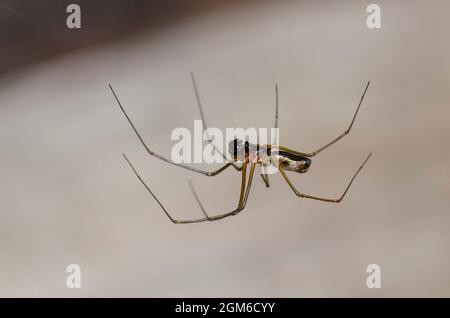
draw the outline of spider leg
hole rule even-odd
[[[311,158],[323,150],[329,147],[347,135],[350,131],[355,121],[356,117],[358,113],[363,100],[365,96],[367,90],[370,84],[370,80],[366,86],[361,97],[358,105],[351,122],[348,128],[340,135],[333,140],[312,153],[308,154]]]
[[[267,169],[265,165],[262,165],[261,170],[262,168],[261,174],[260,174],[262,179],[265,184],[267,188],[270,187],[269,181],[269,177],[267,173]]]
[[[276,129],[275,131],[275,135],[274,142],[277,142],[278,135],[277,137],[278,125],[279,116],[278,109],[279,111],[278,94],[278,84],[275,84],[275,102],[276,106],[275,113],[275,119],[274,128]]]
[[[354,123],[366,93],[368,88],[370,84],[370,80],[366,86],[360,100],[349,127],[340,135],[325,145],[318,149],[310,153],[305,153],[294,150],[284,147],[277,147],[281,150],[288,151],[298,155],[309,157],[312,157],[329,147],[344,137],[349,134]]]
[[[256,163],[252,163],[250,169],[247,186],[245,186],[246,180],[246,167],[247,163],[244,162],[242,172],[241,190],[239,202],[237,208],[229,212],[224,213],[212,216],[209,216],[199,198],[194,188],[191,183],[191,189],[193,193],[195,198],[207,220],[210,221],[214,221],[226,218],[227,217],[235,215],[242,211],[245,207],[247,202],[253,179]]]
[[[211,143],[214,149],[222,156],[225,161],[229,161],[228,160],[224,154],[218,149],[212,141],[207,131],[208,127],[206,123],[206,122],[201,101],[198,89],[195,78],[193,73],[191,72],[190,74],[196,98],[197,103],[202,121],[203,128],[203,132],[207,133],[206,134],[207,139],[208,143]],[[230,163],[237,171],[241,171],[241,167],[240,167],[234,163]]]
[[[125,154],[123,154],[124,157],[135,174],[136,176],[146,189],[148,192],[155,200],[164,212],[171,222],[175,224],[192,223],[197,223],[201,222],[208,221],[208,218],[201,218],[185,220],[179,220],[175,219],[170,215],[168,211],[164,206],[141,177]]]
[[[173,161],[154,152],[150,149],[144,141],[137,129],[125,111],[123,107],[111,85],[109,86],[121,110],[144,147],[149,154],[159,159],[168,163],[188,170],[208,176],[214,176],[218,174],[223,171],[234,163],[227,163],[223,166],[217,170],[211,172],[195,168],[188,165],[173,162]]]
[[[331,199],[315,196],[304,194],[298,191],[294,185],[292,183],[288,177],[284,169],[279,164],[278,168],[280,172],[288,184],[297,196],[304,198],[312,199],[322,201],[336,203],[340,203],[348,191],[351,185],[358,174],[367,162],[371,156],[372,154],[371,152],[357,170],[351,179],[342,195],[337,199]]]

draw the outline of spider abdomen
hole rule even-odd
[[[275,154],[277,156],[280,163],[285,170],[300,173],[304,173],[308,171],[311,164],[311,160],[310,159],[303,156],[298,155],[288,152],[280,151]]]

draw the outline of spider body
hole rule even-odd
[[[242,163],[243,161],[252,162],[266,167],[270,165],[274,165],[276,166],[281,165],[285,170],[300,173],[304,173],[309,170],[312,160],[304,156],[287,151],[280,150],[276,145],[272,145],[266,144],[262,145],[258,144],[253,144],[247,141],[243,141],[239,139],[235,139],[229,143],[229,152],[235,163]]]
[[[302,174],[308,172],[311,164],[311,158],[332,145],[347,135],[352,128],[370,82],[368,82],[362,95],[351,122],[347,129],[337,137],[320,148],[312,152],[301,152],[278,145],[270,144],[264,145],[254,144],[238,139],[232,140],[227,147],[232,160],[230,161],[212,144],[226,161],[222,167],[214,171],[206,171],[184,164],[176,163],[171,160],[156,153],[149,148],[125,111],[110,84],[109,86],[121,110],[147,152],[151,155],[170,164],[207,176],[215,176],[227,169],[228,167],[232,167],[241,173],[241,184],[238,205],[234,210],[210,216],[204,208],[191,182],[189,184],[193,194],[204,216],[201,218],[181,220],[173,218],[149,187],[143,180],[127,157],[122,154],[139,180],[159,205],[172,223],[179,224],[196,223],[223,219],[237,214],[245,208],[250,191],[256,166],[261,166],[261,176],[267,188],[269,185],[269,176],[266,169],[270,166],[275,166],[278,171],[295,194],[299,197],[327,202],[338,203],[343,199],[354,180],[371,156],[371,152],[366,158],[354,174],[341,196],[335,199],[305,194],[296,188],[287,175],[286,170]],[[205,130],[207,127],[194,76],[191,72],[191,77],[201,117]],[[275,121],[275,128],[278,128],[278,87],[276,84],[275,89],[276,102]]]

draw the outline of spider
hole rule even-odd
[[[310,167],[312,158],[344,137],[350,132],[370,83],[369,80],[364,90],[350,124],[346,130],[337,137],[320,148],[312,152],[301,152],[278,145],[272,144],[253,144],[243,140],[235,139],[229,143],[229,151],[232,161],[230,161],[212,144],[216,151],[228,161],[221,167],[214,171],[207,171],[199,169],[180,163],[176,163],[171,160],[156,153],[148,147],[123,107],[111,85],[109,87],[121,110],[147,152],[151,155],[170,164],[207,176],[215,176],[231,167],[241,172],[241,186],[238,204],[235,210],[215,215],[211,215],[207,213],[194,188],[191,181],[189,181],[190,188],[204,216],[200,218],[182,220],[173,218],[165,207],[142,178],[126,155],[122,154],[136,176],[150,194],[154,198],[171,222],[175,224],[186,224],[220,220],[238,214],[246,207],[256,166],[261,165],[261,177],[266,186],[269,187],[269,178],[266,170],[269,164],[275,165],[282,176],[292,190],[298,197],[303,198],[335,203],[341,202],[358,174],[373,154],[369,154],[353,175],[341,196],[335,199],[326,198],[302,193],[293,185],[286,172],[306,173]],[[207,128],[202,105],[194,75],[191,72],[191,78],[203,126],[204,132]],[[278,128],[278,85],[275,85],[275,128]],[[208,143],[213,142],[206,134]]]

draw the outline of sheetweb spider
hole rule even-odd
[[[238,214],[245,208],[249,195],[256,166],[261,164],[261,177],[266,186],[269,187],[269,178],[266,170],[269,164],[275,165],[289,186],[298,197],[328,202],[337,203],[342,201],[356,177],[369,159],[372,153],[369,154],[353,175],[341,196],[335,199],[326,198],[302,193],[296,188],[287,175],[286,171],[301,173],[307,172],[311,164],[311,158],[318,154],[341,139],[349,133],[354,123],[365,95],[370,83],[368,82],[364,90],[350,124],[344,132],[328,143],[313,152],[301,152],[277,145],[271,144],[252,144],[246,141],[235,139],[229,143],[229,152],[233,161],[229,161],[212,143],[217,152],[226,159],[226,163],[220,168],[214,171],[207,171],[195,168],[188,165],[177,163],[156,153],[148,147],[126,112],[111,85],[109,86],[121,110],[144,147],[149,154],[168,163],[208,176],[215,176],[230,167],[241,172],[241,184],[239,200],[236,209],[228,212],[215,215],[208,214],[200,200],[191,182],[188,184],[204,216],[202,218],[179,220],[172,217],[161,202],[141,177],[125,154],[124,157],[137,177],[150,194],[154,198],[171,222],[179,224],[197,223],[207,221],[214,221]],[[203,125],[203,131],[207,129],[205,118],[194,75],[191,73],[192,82]],[[278,128],[278,86],[275,84],[275,128]],[[208,143],[212,142],[207,135]]]

